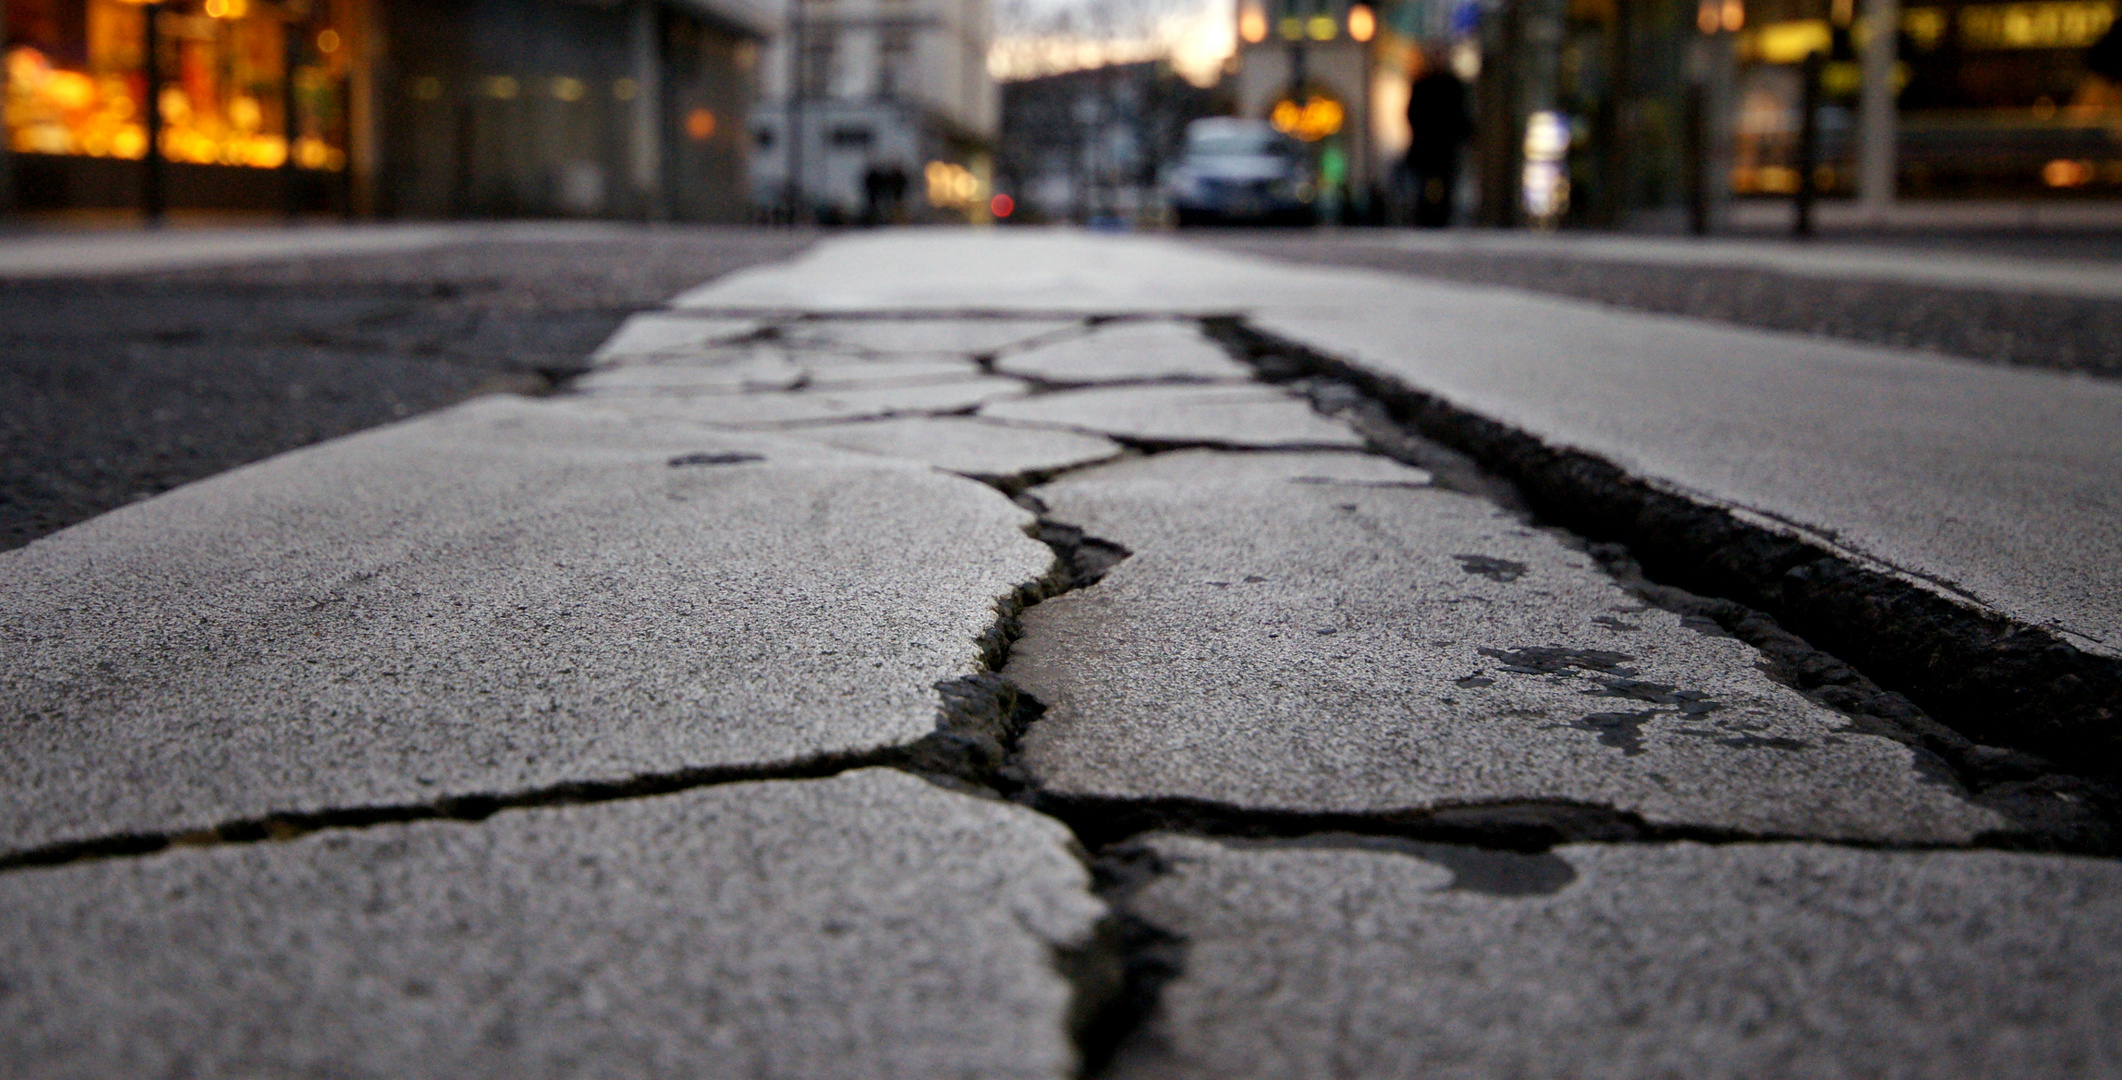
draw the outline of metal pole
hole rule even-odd
[[[14,210],[13,193],[13,168],[12,153],[9,140],[4,137],[4,126],[0,126],[0,221],[11,216]],[[5,5],[0,3],[0,44],[4,44],[6,37]],[[0,69],[0,90],[4,90],[6,76],[4,69]]]
[[[1709,233],[1709,174],[1707,94],[1704,84],[1699,79],[1690,83],[1687,90],[1685,126],[1690,230],[1696,237]]]
[[[1858,126],[1860,134],[1859,197],[1865,218],[1875,227],[1883,225],[1896,195],[1897,162],[1896,157],[1897,121],[1893,76],[1896,60],[1899,18],[1899,0],[1864,0],[1864,19],[1869,32],[1862,55],[1862,85]]]
[[[1818,135],[1819,94],[1824,53],[1814,52],[1807,55],[1801,65],[1800,126],[1795,165],[1797,180],[1794,234],[1804,239],[1813,235],[1813,206],[1816,194],[1815,181]]]
[[[787,108],[788,164],[787,194],[789,222],[792,227],[804,222],[806,200],[803,185],[804,102],[807,90],[808,60],[806,53],[805,0],[791,0],[790,51],[790,82]]]
[[[143,5],[144,33],[143,37],[145,90],[144,119],[146,146],[143,158],[141,209],[145,223],[150,227],[160,227],[166,211],[165,170],[160,144],[163,124],[160,101],[161,79],[159,5],[151,3]]]
[[[301,177],[298,171],[296,151],[301,132],[299,120],[296,73],[302,50],[302,39],[306,28],[302,23],[303,9],[298,5],[288,4],[283,19],[283,70],[281,104],[283,111],[283,132],[286,152],[279,172],[283,187],[283,211],[289,220],[297,219],[303,210]]]

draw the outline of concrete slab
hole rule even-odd
[[[1475,498],[1379,477],[1380,459],[1190,451],[1096,467],[1033,490],[1055,518],[1134,552],[1097,584],[1028,609],[1005,676],[1048,706],[1023,743],[1026,763],[1047,791],[1059,796],[1183,800],[1250,809],[1374,813],[1521,802],[1609,807],[1658,824],[1768,835],[1952,844],[2006,823],[1920,768],[1904,745],[1851,731],[1846,720],[1766,677],[1748,645],[1684,627],[1677,615],[1638,604],[1581,554]]]
[[[9,1074],[50,1078],[312,1076],[522,1078],[594,1075],[772,1077],[976,1076],[1057,1078],[1075,1075],[1068,1026],[1072,989],[1056,970],[1056,951],[1085,947],[1103,910],[1060,825],[1012,805],[947,792],[899,773],[873,769],[826,780],[737,784],[639,800],[501,813],[481,823],[431,822],[319,833],[289,843],[228,846],[0,874],[0,967],[12,992],[0,996],[0,1055]]]
[[[1541,856],[1328,838],[1292,843],[1215,842],[1165,835],[1146,844],[1167,867],[1126,902],[1128,911],[1186,940],[1182,975],[1163,990],[1158,1016],[1108,1075],[1127,1078],[1609,1078],[1897,1077],[1953,1078],[2114,1076],[2122,1046],[2122,867],[2109,861],[1991,852],[1889,852],[1801,844],[1569,846]]]
[[[782,331],[785,340],[867,354],[918,354],[987,355],[1049,335],[1065,332],[1079,325],[1072,319],[962,318],[891,318],[845,318],[810,320],[789,324]],[[961,300],[959,306],[972,306],[977,303],[970,296]]]
[[[707,317],[658,313],[638,313],[627,318],[620,327],[592,356],[593,362],[600,365],[635,359],[697,355],[709,352],[716,346],[757,332],[766,323],[755,319]]]
[[[1344,424],[1316,413],[1308,404],[1283,391],[1266,386],[1176,385],[1113,387],[1063,392],[1016,400],[1002,400],[981,406],[980,415],[998,420],[1069,427],[1133,441],[1163,444],[1197,444],[1258,448],[1362,448],[1363,440]]]
[[[977,672],[1001,603],[1049,570],[1052,552],[1024,535],[1030,516],[988,487],[918,466],[788,441],[650,423],[576,403],[493,398],[296,452],[170,492],[0,555],[0,758],[0,853],[130,833],[173,834],[275,813],[405,804],[698,770],[770,766],[906,745],[935,730],[941,681]]]
[[[1123,447],[1102,437],[1052,429],[1014,427],[958,417],[912,417],[783,430],[787,436],[812,439],[844,449],[926,462],[938,468],[983,480],[1016,481],[1102,461],[1121,455]]]
[[[1605,309],[1595,305],[1368,271],[1297,267],[1150,239],[1069,232],[912,230],[823,243],[791,263],[733,274],[685,295],[677,303],[703,311],[782,307],[860,311],[982,308],[1028,312],[1249,315],[1261,326],[1401,379],[1416,388],[1561,445],[1599,454],[1650,480],[1800,531],[1864,564],[1944,588],[2022,623],[2048,627],[2094,653],[2122,654],[2122,484],[2122,384]]]
[[[1018,379],[983,377],[947,382],[697,397],[643,396],[619,403],[632,414],[646,418],[680,421],[730,428],[763,428],[912,415],[937,415],[967,412],[987,403],[1023,396],[1030,388]]]
[[[1109,323],[1081,336],[1067,338],[1001,357],[996,363],[997,372],[1062,384],[1085,384],[1159,380],[1190,381],[1251,381],[1252,371],[1202,335],[1197,324],[1182,321],[1144,320]]]
[[[1261,328],[1358,363],[1555,444],[1587,450],[1666,485],[1895,574],[2060,634],[2084,649],[2122,657],[2122,439],[2122,382],[1971,363],[1496,292],[1459,296],[1442,289],[1404,299],[1394,320],[1349,318],[1334,311],[1261,317]]]

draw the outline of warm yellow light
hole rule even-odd
[[[555,99],[565,102],[574,102],[580,100],[586,92],[586,85],[580,80],[565,76],[552,79],[551,92]]]
[[[1281,38],[1291,41],[1298,41],[1304,37],[1304,24],[1302,19],[1292,16],[1281,19],[1278,27]]]
[[[1338,26],[1336,22],[1331,16],[1323,15],[1318,15],[1311,18],[1307,24],[1308,33],[1314,40],[1323,41],[1331,40],[1338,34]]]
[[[1722,7],[1722,26],[1725,31],[1735,33],[1742,29],[1745,24],[1745,10],[1742,0],[1724,0]]]
[[[202,9],[203,13],[213,19],[237,19],[247,15],[248,0],[205,0]]]
[[[1962,8],[1959,19],[1962,44],[1972,49],[2083,48],[2100,39],[2115,19],[2112,5],[2092,0],[2074,0],[2070,2],[2049,2],[1972,5]]]
[[[484,88],[487,96],[501,100],[509,100],[515,98],[520,90],[520,85],[515,78],[508,76],[491,76],[484,81]]]
[[[1348,18],[1348,26],[1349,36],[1357,42],[1369,42],[1376,33],[1376,18],[1372,8],[1363,4],[1358,4],[1351,7]]]
[[[1814,19],[1772,23],[1763,25],[1756,33],[1756,51],[1759,58],[1769,63],[1788,64],[1801,62],[1811,53],[1828,51],[1832,41],[1832,31],[1827,21]]]
[[[1700,33],[1707,35],[1716,33],[1721,27],[1721,13],[1717,0],[1701,0],[1698,9],[1697,26]]]
[[[1314,94],[1302,106],[1290,98],[1277,102],[1270,112],[1270,124],[1277,130],[1306,142],[1315,141],[1340,131],[1345,119],[1345,110],[1339,102]]]
[[[1239,32],[1242,39],[1247,42],[1256,44],[1264,40],[1268,31],[1268,25],[1265,13],[1258,7],[1248,6],[1241,11],[1239,18]]]
[[[248,133],[257,131],[263,124],[263,110],[258,100],[248,96],[238,96],[231,101],[228,112],[230,121],[239,132]]]
[[[695,108],[687,115],[686,126],[687,134],[693,141],[704,142],[712,137],[717,127],[717,119],[712,111],[705,108]]]
[[[342,43],[341,37],[336,30],[327,28],[321,31],[317,38],[317,48],[321,53],[328,54],[335,52]]]
[[[2064,159],[2051,160],[2042,170],[2042,179],[2048,186],[2059,188],[2080,186],[2090,181],[2094,175],[2091,163]]]
[[[42,89],[46,99],[61,110],[76,111],[84,109],[91,105],[95,98],[95,86],[92,79],[81,73],[61,70],[51,72],[45,78]]]
[[[981,185],[978,177],[964,167],[950,162],[930,161],[924,169],[928,202],[938,208],[961,209],[973,206],[980,199]]]

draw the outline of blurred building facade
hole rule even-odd
[[[1470,85],[1475,137],[1465,165],[1462,219],[1491,223],[1714,228],[1737,204],[1789,200],[1799,189],[1807,78],[1812,80],[1811,180],[1823,199],[2060,200],[2122,196],[2122,32],[2116,32],[2114,0],[1394,0],[1238,0],[1237,104],[1239,114],[1270,119],[1313,144],[1323,163],[1345,164],[1349,203],[1373,220],[1392,220],[1401,209],[1408,87],[1428,67],[1447,65]]]
[[[779,23],[775,12],[745,0],[161,0],[5,0],[6,138],[10,204],[25,211],[125,209],[146,200],[148,129],[158,119],[163,197],[172,210],[301,211],[420,217],[516,215],[743,220],[749,216],[747,121],[762,43]],[[149,29],[155,38],[155,116],[149,116]]]
[[[801,220],[911,219],[958,218],[983,214],[991,185],[992,154],[998,123],[998,90],[986,64],[993,28],[990,0],[792,0],[781,33],[768,48],[762,76],[763,100],[753,114],[753,198],[758,205]]]
[[[1162,172],[1180,156],[1188,123],[1198,118],[1228,114],[1234,106],[1225,87],[1198,87],[1173,71],[1168,61],[1142,61],[1012,81],[1002,84],[1002,133],[996,154],[996,188],[1013,196],[1016,214],[1030,221],[1073,221],[1078,223],[1149,224],[1162,218],[1157,186]]]

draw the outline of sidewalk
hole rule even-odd
[[[1825,238],[1806,243],[1784,238],[1732,237],[1673,237],[1604,233],[1543,233],[1523,231],[1467,230],[1436,232],[1397,230],[1369,237],[1358,234],[1349,238],[1397,250],[1439,254],[1542,255],[1624,264],[1753,269],[1825,279],[1871,280],[2107,299],[2122,297],[2122,262],[2084,258],[2042,258],[1952,250],[1922,250],[1911,237],[1897,243],[1863,237]]]
[[[0,1058],[25,1075],[727,1076],[1713,1076],[1905,1074],[1940,1077],[2109,1075],[2122,1058],[2122,889],[2104,729],[2081,706],[2118,650],[2122,397],[2108,385],[1357,272],[1295,269],[1148,240],[962,231],[867,234],[719,281],[629,321],[560,395],[494,396],[217,475],[1,554],[0,872]],[[1993,623],[2047,639],[2080,698],[2022,681],[2003,687],[2060,724],[1983,745],[1739,603],[1644,578],[1691,564],[1688,543],[1571,534],[1567,501],[1670,512],[1652,496],[1719,517],[1722,545],[1805,544],[1822,603],[1889,581],[1962,614],[1887,643]]]

